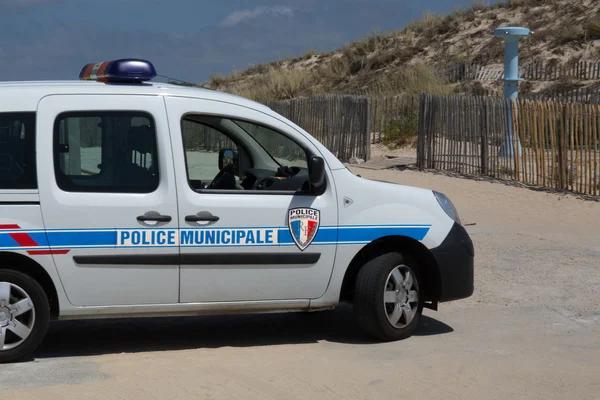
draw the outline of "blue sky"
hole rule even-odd
[[[229,74],[234,68],[242,70],[253,64],[271,61],[303,53],[310,49],[319,51],[332,50],[348,42],[362,38],[375,30],[383,32],[404,27],[407,22],[419,17],[426,11],[445,13],[472,5],[473,0],[208,0],[177,0],[0,0],[0,80],[77,79],[81,67],[87,63],[127,57],[146,58],[153,62],[160,74],[195,83],[207,81],[211,74]]]

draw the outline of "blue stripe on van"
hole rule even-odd
[[[62,231],[48,231],[47,234],[49,243],[51,247],[86,246],[115,246],[117,242],[117,230],[113,231]]]
[[[5,233],[1,233],[0,236],[0,248],[18,247],[19,245],[14,239],[7,234]]]
[[[362,227],[356,226],[356,227],[337,229],[319,229],[315,238],[311,244],[327,244],[336,243],[340,244],[349,243],[367,243],[385,236],[399,235],[409,237],[418,240],[422,240],[426,235],[431,227],[423,226],[410,226]],[[278,233],[278,240],[280,244],[293,244],[294,242],[288,229],[280,229]]]
[[[367,243],[385,236],[403,236],[412,238],[419,241],[424,239],[430,229],[430,225],[356,225],[328,226],[320,227],[311,245],[354,244],[360,244]],[[84,248],[101,247],[108,248],[117,246],[117,230],[102,228],[104,229],[58,230],[13,230],[12,233],[18,232],[27,233],[37,244],[39,248],[66,248],[73,247]],[[271,228],[276,232],[278,244],[262,244],[268,246],[286,246],[295,244],[292,238],[289,228],[285,227]],[[0,231],[0,249],[13,249],[21,247],[8,233]],[[220,245],[217,247],[237,247],[236,243],[229,245]],[[253,227],[240,227],[235,229],[257,229]],[[143,246],[148,248],[165,246]],[[145,228],[132,228],[141,231]]]
[[[347,242],[369,242],[387,236],[394,236],[396,235],[409,237],[418,240],[422,240],[428,232],[430,228],[426,227],[386,227],[384,228],[362,228],[342,229],[338,229],[338,242],[344,243]]]

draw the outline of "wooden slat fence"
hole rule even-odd
[[[479,70],[476,76],[475,80],[486,82],[492,82],[497,81],[503,78],[504,74],[504,68],[496,67],[484,67]]]
[[[228,138],[220,132],[208,126],[191,121],[183,120],[182,125],[183,139],[185,147],[187,151],[198,151],[217,152],[221,149],[230,148],[236,148],[235,144]]]
[[[507,130],[507,108],[504,100],[498,97],[478,96],[437,96],[423,94],[420,99],[419,140],[417,148],[417,165],[422,168],[447,170],[460,173],[476,175],[481,174],[503,178],[511,178],[511,167],[507,160],[495,157],[499,150]]]
[[[571,103],[600,104],[600,87],[585,87],[587,88],[582,88],[566,90],[553,90],[549,92],[541,93],[524,93],[518,97],[532,100],[557,101]]]
[[[269,101],[264,103],[278,113],[289,119],[312,135],[342,161],[347,161],[354,156],[367,161],[370,157],[370,102],[368,97],[352,95],[319,95],[311,97],[280,101]]]
[[[528,80],[551,81],[563,78],[568,77],[578,80],[596,80],[600,79],[600,62],[582,61],[563,64],[550,63],[546,61],[535,61],[524,65],[521,69],[521,76]]]
[[[416,140],[418,131],[419,107],[419,95],[401,94],[394,96],[383,96],[379,97],[375,96],[371,97],[370,102],[371,137],[373,143],[383,142],[383,143]]]
[[[370,154],[369,113],[369,99],[363,96],[345,95],[320,95],[318,96],[281,101],[268,101],[264,104],[293,122],[312,135],[341,160],[347,161],[354,156],[368,161]],[[184,138],[189,145],[185,147],[199,150],[212,151],[230,146],[231,142],[221,134],[208,127],[184,122]],[[284,158],[295,158],[301,154],[290,154],[290,150],[296,147],[289,145],[289,139],[280,135],[268,137],[261,141],[272,155]],[[243,126],[254,136],[268,134],[257,127],[247,125]]]
[[[368,97],[352,95],[320,95],[307,98],[301,98],[283,101],[271,101],[264,103],[274,110],[298,125],[312,135],[341,160],[347,161],[354,156],[366,160],[370,159],[370,102]],[[231,147],[233,143],[221,133],[207,126],[184,120],[182,126],[185,146],[188,151],[206,151],[213,152],[223,148]],[[289,145],[288,139],[280,135],[272,135],[267,139],[261,141],[272,155],[284,158],[298,156],[290,153],[290,149],[294,147]],[[97,127],[99,119],[88,118],[81,121],[81,136],[84,147],[92,147],[101,145]],[[264,135],[260,128],[245,126],[251,135]]]
[[[596,196],[600,195],[600,105],[565,103],[550,101],[520,99],[515,102],[493,97],[437,96],[422,94],[420,100],[419,140],[417,148],[417,164],[418,168],[445,170],[471,175],[483,175],[514,180],[547,187],[569,190],[574,192]],[[514,150],[519,142],[523,151],[516,151],[514,157],[499,157],[499,152],[508,134],[511,119],[515,125],[512,131]]]
[[[483,67],[482,65],[472,63],[468,62],[464,62],[451,65],[445,69],[437,72],[437,75],[441,78],[446,80],[452,83],[458,82],[476,80],[479,72]]]
[[[523,145],[523,154],[516,154],[515,161],[516,175],[522,177],[523,182],[569,190],[574,192],[595,195],[600,195],[600,181],[598,168],[600,159],[600,106],[591,104],[564,103],[552,101],[544,101],[519,100],[512,105],[513,118],[515,122],[515,135]]]
[[[519,76],[527,80],[540,81],[555,81],[560,79],[569,78],[582,81],[596,80],[600,80],[600,62],[585,61],[571,62],[558,64],[540,60],[522,64],[519,69]],[[438,75],[452,83],[458,82],[475,80],[490,81],[503,78],[503,68],[489,67],[483,65],[467,62],[452,65],[443,70],[439,71]]]
[[[457,64],[450,67],[437,73],[438,77],[446,80],[452,83],[475,80],[479,81],[492,82],[503,78],[504,70],[502,67],[492,67],[467,63],[460,63],[462,64]]]

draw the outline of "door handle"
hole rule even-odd
[[[158,222],[170,222],[172,219],[172,217],[168,215],[163,215],[157,214],[159,215],[153,214],[155,215],[141,215],[137,217],[137,220],[141,222],[153,221]]]
[[[217,222],[220,218],[216,216],[209,214],[204,213],[200,213],[196,215],[189,215],[185,217],[185,221],[188,222]]]

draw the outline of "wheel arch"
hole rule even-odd
[[[392,251],[411,256],[419,265],[423,289],[422,293],[426,301],[432,301],[437,302],[441,292],[441,279],[438,265],[433,255],[426,246],[419,241],[409,237],[403,236],[395,235],[380,238],[364,246],[354,257],[346,270],[342,283],[340,297],[340,301],[348,302],[352,302],[354,293],[354,284],[359,271],[368,261],[381,254]]]
[[[22,254],[9,252],[0,252],[0,268],[20,272],[26,274],[38,282],[46,294],[50,307],[50,315],[51,319],[57,319],[59,314],[59,302],[57,290],[52,279],[45,269],[38,263],[32,259]]]

